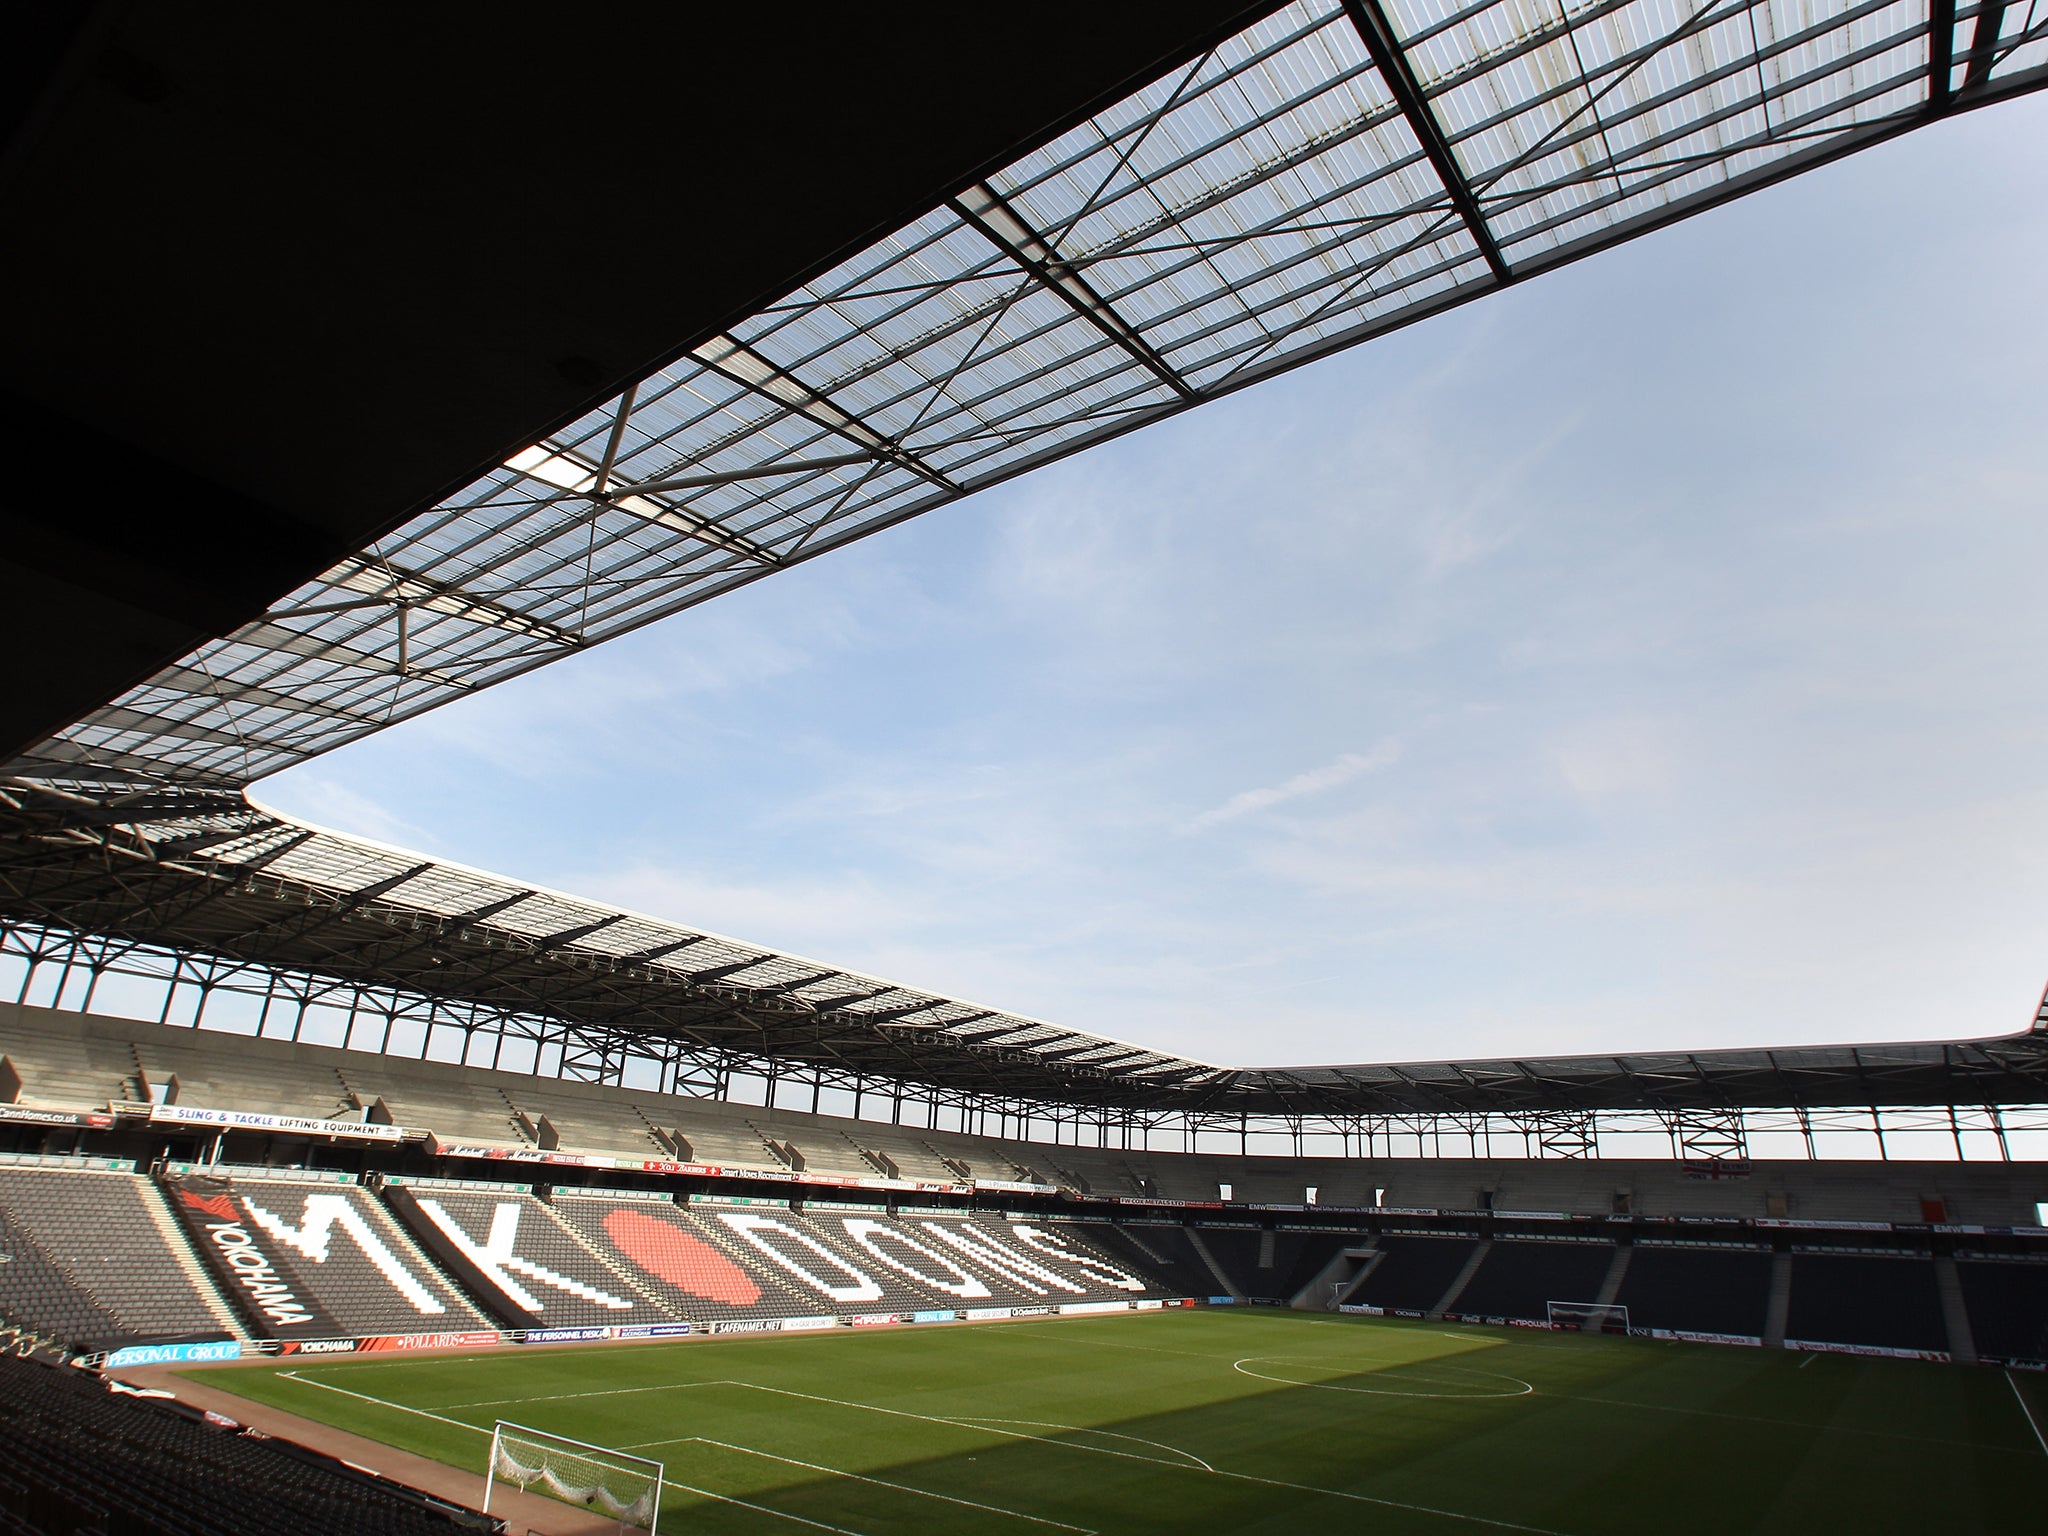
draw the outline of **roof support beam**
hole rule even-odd
[[[1054,293],[1134,357],[1184,400],[1194,401],[1197,391],[1168,365],[1133,326],[1119,315],[1041,234],[1037,233],[1002,196],[984,183],[977,183],[949,202],[949,206],[1048,290]]]
[[[1392,93],[1473,240],[1499,284],[1506,285],[1515,277],[1490,229],[1475,195],[1377,0],[1344,0],[1344,6],[1384,82]]]
[[[2007,0],[1984,0],[1975,21],[1963,86],[1964,91],[1982,86],[1988,79],[1995,60],[1996,45],[2002,29]],[[1954,4],[1949,0],[1952,24]]]
[[[939,488],[957,494],[962,488],[890,438],[874,429],[745,344],[728,335],[720,335],[694,349],[693,358],[747,388],[870,450],[873,456],[911,471]]]
[[[1953,101],[1954,37],[1956,10],[1955,0],[1930,0],[1928,44],[1928,110],[1937,115],[1947,110]]]
[[[726,485],[754,479],[817,473],[834,469],[874,464],[878,458],[875,454],[866,452],[803,460],[766,463],[728,470],[673,477],[615,487],[608,495],[619,497],[636,494],[653,494]]]

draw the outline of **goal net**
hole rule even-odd
[[[662,1463],[499,1420],[493,1430],[483,1512],[489,1513],[491,1492],[499,1484],[510,1484],[525,1492],[543,1493],[565,1503],[600,1511],[618,1521],[621,1530],[636,1526],[654,1536],[665,1472]]]
[[[1588,1302],[1568,1302],[1550,1301],[1545,1304],[1551,1328],[1574,1330],[1588,1333],[1627,1334],[1630,1326],[1628,1308],[1623,1305]]]

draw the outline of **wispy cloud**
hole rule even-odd
[[[1328,763],[1293,776],[1280,783],[1242,791],[1188,821],[1187,831],[1201,830],[1285,803],[1330,790],[1399,760],[1399,746],[1389,742],[1366,754],[1346,753]]]

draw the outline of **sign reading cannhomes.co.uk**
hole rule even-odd
[[[41,1109],[15,1104],[0,1104],[0,1123],[9,1123],[67,1127],[98,1128],[102,1129],[113,1126],[114,1116],[109,1113],[83,1112]]]
[[[151,1125],[174,1124],[269,1131],[275,1133],[377,1141],[401,1141],[415,1134],[401,1127],[357,1121],[341,1121],[160,1104],[151,1107],[148,1118]]]

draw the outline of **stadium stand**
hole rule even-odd
[[[150,1181],[115,1169],[0,1166],[0,1210],[11,1234],[32,1244],[44,1263],[37,1265],[23,1249],[17,1262],[28,1262],[34,1281],[7,1279],[8,1321],[64,1342],[96,1336],[70,1333],[70,1327],[109,1321],[96,1341],[176,1337],[224,1337],[231,1331],[226,1313],[207,1294],[195,1267],[178,1251],[176,1230]],[[21,1311],[11,1310],[18,1295]]]
[[[1548,1301],[1595,1301],[1616,1256],[1616,1245],[1605,1241],[1562,1239],[1536,1242],[1504,1240],[1493,1242],[1476,1272],[1470,1277],[1451,1310],[1462,1316],[1545,1320]]]
[[[269,1338],[371,1336],[474,1329],[488,1326],[478,1312],[426,1258],[371,1195],[346,1174],[296,1179],[236,1168],[168,1176],[164,1186],[194,1245],[257,1336]]]
[[[1381,1237],[1378,1244],[1379,1255],[1350,1296],[1352,1301],[1388,1310],[1421,1313],[1435,1308],[1472,1257],[1475,1246],[1473,1240],[1401,1235]]]
[[[1187,1241],[1185,1230],[1177,1223],[1128,1222],[1097,1230],[1103,1234],[1098,1240],[1105,1249],[1130,1263],[1143,1266],[1173,1288],[1175,1295],[1204,1296],[1216,1294],[1217,1281]]]
[[[781,1273],[772,1273],[725,1228],[703,1222],[665,1197],[564,1188],[552,1192],[552,1206],[564,1222],[675,1317],[709,1324],[772,1315],[805,1315],[819,1308]],[[771,1215],[785,1208],[767,1207]]]
[[[2038,1164],[1891,1162],[1882,1173],[1856,1163],[1758,1163],[1734,1178],[1705,1179],[1671,1160],[1369,1159],[1253,1157],[1156,1151],[1137,1153],[1027,1143],[565,1081],[338,1048],[19,1006],[0,1006],[0,1049],[21,1077],[20,1102],[56,1109],[97,1110],[144,1101],[137,1074],[161,1089],[176,1077],[180,1105],[323,1117],[375,1118],[433,1133],[445,1142],[518,1149],[537,1144],[515,1117],[552,1125],[562,1150],[635,1158],[675,1157],[655,1132],[686,1138],[693,1162],[776,1169],[762,1135],[797,1145],[810,1173],[859,1178],[877,1174],[862,1148],[894,1159],[905,1177],[957,1182],[946,1157],[970,1167],[973,1177],[1055,1183],[1076,1193],[1135,1197],[1134,1174],[1162,1201],[1217,1201],[1220,1186],[1230,1185],[1234,1202],[1301,1203],[1309,1186],[1328,1209],[1418,1208],[1611,1214],[1621,1193],[1636,1216],[1745,1219],[1790,1215],[1809,1220],[1922,1221],[1924,1200],[1939,1202],[1949,1222],[2032,1225],[2035,1202],[2048,1196]],[[33,1150],[48,1133],[9,1126],[4,1133]],[[282,1144],[275,1160],[295,1160]]]
[[[126,1331],[120,1321],[5,1216],[0,1212],[0,1318],[19,1334],[27,1334],[31,1340],[88,1348],[90,1342],[118,1339]]]
[[[1956,1263],[1976,1350],[1985,1359],[2033,1363],[2048,1362],[2048,1262],[1977,1259],[1959,1256]]]
[[[581,1327],[675,1321],[676,1314],[642,1291],[632,1278],[522,1185],[483,1187],[456,1181],[420,1180],[384,1185],[383,1197],[422,1247],[488,1311],[510,1327]]]
[[[1,1122],[0,1235],[21,1258],[0,1280],[0,1316],[34,1340],[75,1345],[248,1331],[266,1339],[512,1329],[741,1324],[769,1317],[1216,1294],[1321,1307],[1341,1299],[1389,1309],[1540,1321],[1546,1301],[1619,1301],[1637,1327],[1873,1347],[1945,1350],[1965,1306],[1991,1358],[2033,1358],[2039,1327],[2013,1312],[2031,1276],[1957,1265],[1958,1296],[1928,1301],[1925,1264],[1869,1255],[1880,1276],[1918,1275],[1902,1303],[1835,1305],[1841,1255],[1801,1253],[1782,1336],[1767,1325],[1770,1260],[1748,1226],[1673,1243],[1666,1216],[1734,1226],[1791,1211],[1806,1220],[2031,1222],[2039,1175],[2030,1164],[1754,1164],[1701,1177],[1673,1162],[1282,1158],[1053,1146],[533,1077],[321,1046],[25,1008],[0,1009],[1,1084],[53,1123]],[[1134,1290],[1015,1245],[1016,1222],[961,1208],[976,1177],[1041,1186],[1054,1198],[982,1192],[974,1203],[1043,1202],[1042,1230],[1130,1279]],[[322,1122],[370,1119],[380,1135],[230,1127],[178,1118],[252,1109]],[[163,1185],[62,1152],[91,1146],[139,1158],[227,1158],[223,1165],[169,1162]],[[541,1177],[596,1182],[616,1167],[636,1189],[513,1185],[520,1159],[570,1163]],[[1634,1223],[1591,1244],[1536,1241],[1565,1217]],[[679,1190],[671,1163],[686,1150],[690,1161],[740,1171],[712,1189]],[[243,1280],[254,1252],[290,1304],[270,1317]],[[223,1208],[251,1247],[232,1263],[209,1235]],[[964,1256],[930,1224],[1002,1247]],[[1116,1220],[1060,1219],[1077,1198]],[[429,1195],[461,1241],[420,1204]],[[343,1213],[381,1246],[381,1263]],[[271,1226],[245,1209],[252,1192]]]
[[[1273,1232],[1273,1261],[1270,1271],[1246,1278],[1246,1293],[1255,1297],[1263,1296],[1291,1300],[1318,1277],[1340,1251],[1365,1244],[1369,1239],[1363,1231],[1316,1232],[1280,1229]]]
[[[1947,1353],[1950,1343],[1942,1315],[1933,1265],[1924,1258],[1795,1251],[1787,1341],[1860,1345]]]
[[[490,1526],[484,1519],[276,1440],[256,1439],[162,1404],[112,1393],[94,1376],[30,1361],[0,1358],[0,1491],[20,1530],[56,1536],[90,1532],[111,1536],[421,1536]]]
[[[1631,1327],[1676,1330],[1761,1339],[1764,1332],[1770,1283],[1771,1255],[1767,1248],[1722,1246],[1638,1239],[1615,1301],[1628,1308]]]

